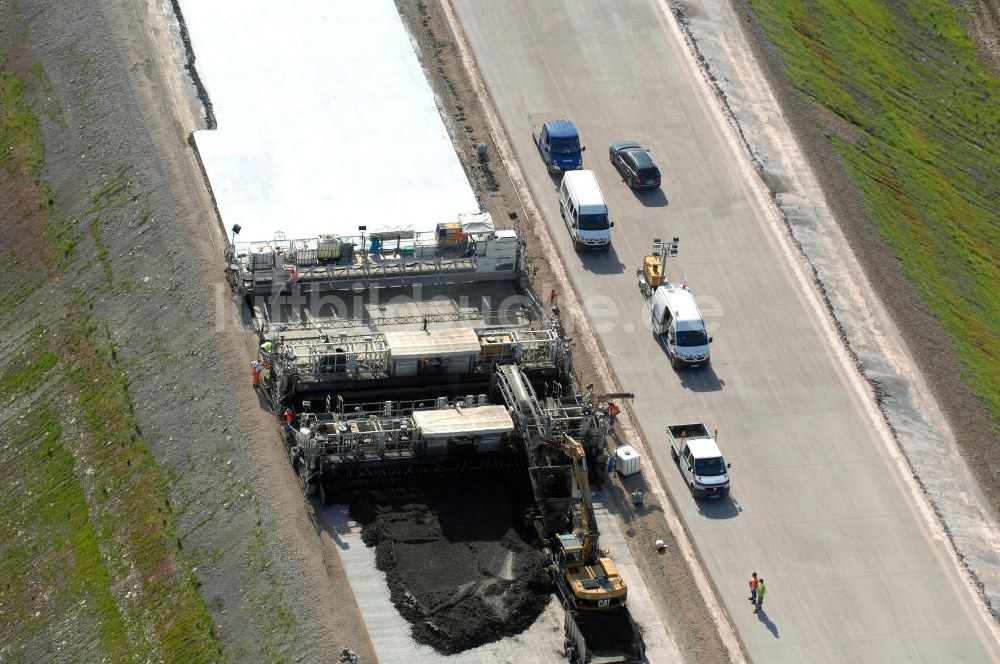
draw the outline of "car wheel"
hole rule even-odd
[[[693,498],[697,498],[697,492],[693,483],[691,483],[690,485],[689,483],[689,488],[691,495]]]
[[[671,364],[671,367],[676,370],[679,366],[678,360],[677,360],[676,356],[671,356],[670,360]]]
[[[670,451],[672,459],[676,463],[680,462],[679,461],[679,456],[676,449],[672,446],[671,447]]]

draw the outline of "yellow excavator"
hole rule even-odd
[[[625,605],[628,589],[617,568],[607,551],[600,548],[598,542],[599,537],[590,495],[586,454],[581,444],[570,436],[561,433],[553,443],[571,459],[573,476],[578,496],[580,512],[580,527],[573,532],[557,534],[553,546],[550,574],[564,601],[576,609],[591,611],[608,611],[618,609]]]

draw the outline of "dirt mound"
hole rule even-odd
[[[363,525],[362,538],[367,545],[376,549],[376,566],[385,573],[393,604],[412,625],[413,638],[445,654],[453,654],[522,632],[536,620],[550,598],[550,588],[539,547],[523,523],[531,495],[522,481],[485,481],[472,484],[452,484],[366,492],[354,495],[350,502],[351,516]]]

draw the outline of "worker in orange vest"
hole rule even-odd
[[[294,434],[294,429],[295,415],[289,408],[285,408],[283,412],[282,417],[285,427],[285,431],[290,435]]]
[[[252,374],[252,384],[255,389],[259,389],[260,385],[260,375],[262,366],[259,360],[255,359],[251,364]]]
[[[750,593],[749,601],[755,604],[756,600],[758,584],[758,576],[756,572],[753,572],[751,576],[749,581]]]
[[[620,409],[616,404],[612,402],[609,406],[608,411],[610,428],[614,428],[615,426],[617,417],[620,413]]]

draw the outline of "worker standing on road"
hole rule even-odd
[[[753,612],[756,613],[760,611],[763,605],[767,591],[763,576],[758,581],[758,585],[756,595],[755,607]]]
[[[609,406],[608,410],[609,420],[609,424],[612,429],[616,428],[615,427],[617,417],[620,413],[620,409],[616,404],[612,402]]]
[[[759,582],[757,573],[753,572],[751,576],[749,581],[750,593],[750,597],[748,598],[751,603],[756,604],[757,590]]]
[[[252,384],[255,389],[259,389],[260,385],[260,375],[262,366],[260,362],[256,359],[251,363],[252,373]]]

